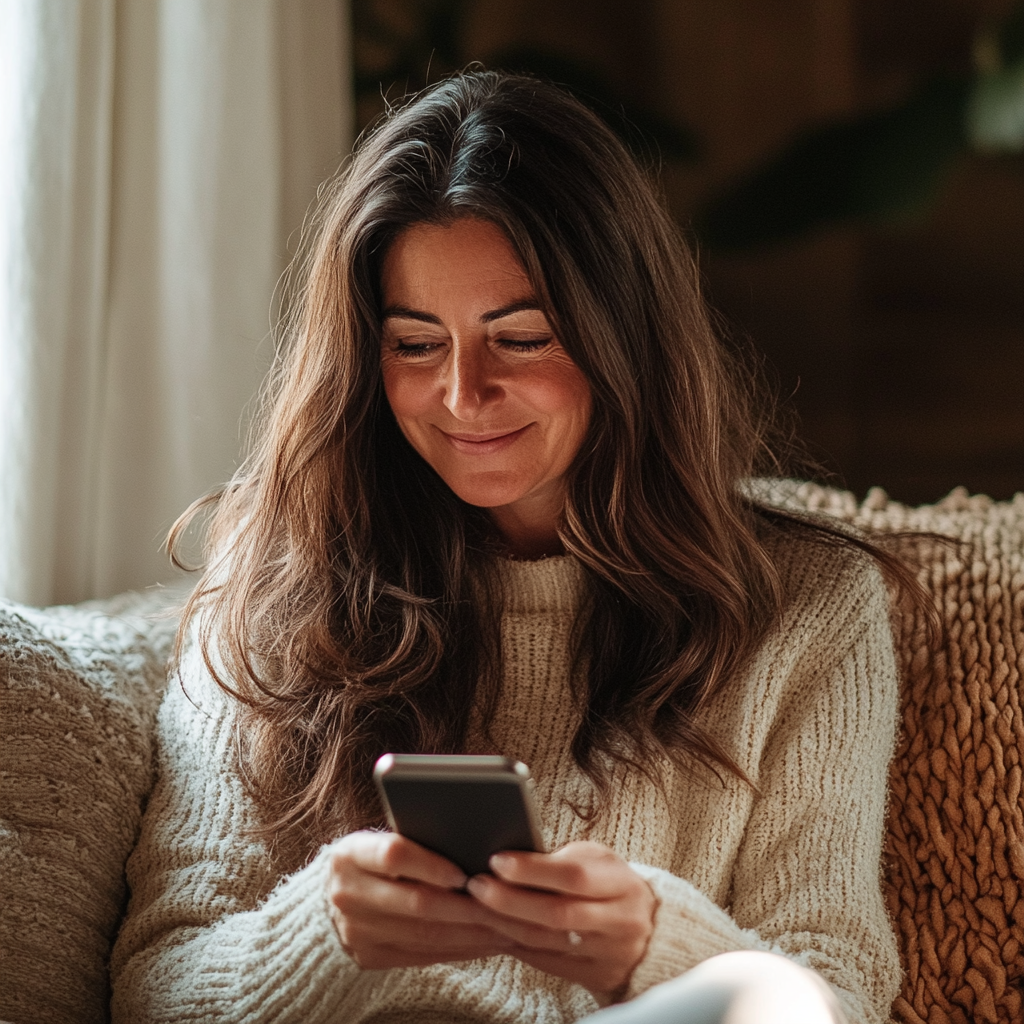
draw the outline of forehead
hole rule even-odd
[[[531,297],[533,286],[523,266],[503,231],[491,222],[465,217],[449,225],[416,224],[404,230],[390,246],[382,267],[382,289],[385,306],[398,305],[430,309],[432,304],[457,304],[466,307],[492,308]]]

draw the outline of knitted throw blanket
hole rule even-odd
[[[154,724],[177,618],[160,614],[182,595],[174,591],[152,591],[74,606],[37,610],[0,601],[0,1019],[21,1024],[102,1024],[109,1020],[108,956],[126,902],[124,863],[136,840],[144,802],[153,782]]]
[[[886,533],[929,531],[957,538],[963,544],[947,546],[925,538],[893,538],[898,551],[914,566],[942,616],[945,630],[941,651],[928,649],[921,617],[904,606],[897,612],[897,648],[903,659],[902,730],[892,768],[884,888],[900,948],[905,984],[891,1011],[904,1024],[1019,1024],[1024,1018],[1024,805],[1022,795],[1024,636],[1024,493],[1002,504],[958,490],[938,504],[915,509],[892,502],[877,489],[860,506],[850,494],[807,484],[774,487],[770,499],[784,506],[821,510],[849,523]]]

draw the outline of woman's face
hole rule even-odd
[[[554,528],[564,497],[563,478],[584,437],[591,411],[590,390],[585,378],[554,335],[526,273],[503,232],[490,222],[467,218],[446,227],[420,223],[405,230],[391,246],[382,270],[383,301],[382,370],[386,396],[405,438],[463,501],[491,509],[500,530],[505,520]]]

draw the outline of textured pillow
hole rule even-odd
[[[900,946],[905,982],[891,1013],[904,1024],[1020,1024],[1024,1019],[1024,803],[1022,796],[1024,637],[1024,493],[1009,502],[996,502],[958,489],[938,504],[914,509],[892,502],[876,488],[860,506],[851,494],[806,484],[776,485],[770,499],[785,506],[828,512],[842,520],[888,534],[904,531],[931,531],[967,542],[954,548],[925,538],[894,538],[897,548],[915,569],[943,617],[946,633],[939,653],[927,649],[920,616],[905,607],[898,611],[898,647],[903,661],[902,730],[891,771],[884,890]]]
[[[180,595],[159,591],[78,606],[37,610],[0,601],[0,1019],[23,1024],[108,1020],[107,960],[125,903],[124,863],[136,839],[143,804],[152,782],[153,725],[175,626],[174,616],[150,617]]]

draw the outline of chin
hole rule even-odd
[[[445,479],[445,482],[458,498],[470,505],[483,508],[494,508],[512,504],[524,496],[530,488],[524,484],[518,486],[507,483]]]

